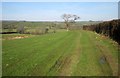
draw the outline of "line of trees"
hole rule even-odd
[[[4,31],[0,32],[0,34],[10,34],[14,33],[27,34],[32,34],[39,35],[53,32],[54,33],[55,33],[58,25],[57,26],[57,22],[53,22],[52,23],[50,22],[46,22],[48,23],[45,22],[42,27],[41,24],[43,23],[38,23],[41,25],[39,26],[37,25],[36,27],[36,25],[38,22],[33,23],[35,22],[31,23],[33,22],[20,21],[16,22],[18,21],[2,21],[2,25],[1,29]]]
[[[2,21],[2,29],[5,30],[7,29],[9,33],[10,32],[11,32],[17,28],[17,26],[18,22],[14,22]]]
[[[101,23],[93,25],[86,26],[88,25],[83,26],[83,29],[86,30],[94,31],[100,34],[105,34],[103,35],[108,36],[119,43],[120,45],[120,19],[115,20],[109,21],[108,21]]]

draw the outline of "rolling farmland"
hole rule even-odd
[[[116,78],[120,77],[120,70],[119,72],[120,64],[120,59],[119,55],[120,51],[120,19],[118,14],[120,14],[119,2],[98,2],[93,2],[65,1],[58,1],[52,2],[48,1],[42,2],[37,1],[32,2],[26,1],[24,2],[20,1],[14,2],[16,1],[2,1],[0,5],[1,5],[2,15],[0,30],[1,52],[1,60],[0,67],[1,71],[0,76],[3,78],[7,78],[32,77],[30,78],[39,77],[45,78],[48,77],[68,77],[75,77],[79,78],[80,77],[85,78],[89,77],[108,78]]]
[[[90,31],[80,30],[73,31],[75,30],[71,31],[64,31],[42,35],[27,35],[27,37],[23,38],[16,39],[10,38],[18,35],[14,34],[16,35],[3,35],[2,54],[2,63],[3,73],[2,71],[3,76],[117,76],[118,72],[118,47],[117,43],[107,37],[100,35]],[[22,34],[18,36],[26,36]]]

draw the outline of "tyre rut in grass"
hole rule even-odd
[[[80,46],[79,48],[79,34],[78,33],[80,32],[75,33],[77,34],[76,38],[77,37],[72,44],[70,48],[70,45],[69,48],[68,52],[70,53],[65,53],[59,57],[57,61],[55,63],[50,69],[48,73],[48,75],[51,75],[53,72],[57,74],[55,75],[64,76],[68,76],[72,75],[72,72],[74,72],[74,68],[77,63],[79,60],[78,60],[80,48],[79,50]],[[69,49],[74,48],[71,50]]]

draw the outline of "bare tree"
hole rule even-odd
[[[80,17],[76,15],[68,14],[63,14],[62,17],[63,20],[64,18],[64,22],[66,26],[67,32],[69,29],[69,27],[71,23],[76,23],[74,22],[80,18]]]

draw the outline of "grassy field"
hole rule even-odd
[[[9,37],[13,37],[18,35],[3,35],[2,54],[2,59],[3,73],[2,71],[3,76],[108,76],[117,75],[118,71],[118,52],[117,45],[115,42],[108,38],[89,31],[80,30],[78,31],[65,31],[54,33],[47,34],[43,35],[39,35],[35,36],[27,35],[28,36],[27,38],[13,39],[9,39]]]

